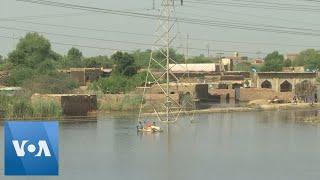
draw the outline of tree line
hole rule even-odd
[[[107,68],[112,68],[113,72],[110,78],[100,80],[92,85],[92,89],[99,89],[106,93],[109,92],[113,93],[130,91],[134,87],[142,84],[146,72],[142,70],[147,68],[149,63],[151,50],[137,50],[129,53],[119,51],[110,56],[104,55],[89,57],[85,57],[79,49],[73,47],[68,51],[66,55],[62,55],[52,50],[51,42],[43,36],[37,33],[27,33],[18,43],[13,51],[8,54],[7,59],[0,55],[0,70],[4,70],[9,71],[9,77],[6,81],[6,85],[11,86],[20,86],[25,87],[33,92],[46,93],[65,93],[70,91],[78,86],[70,77],[63,73],[59,73],[58,69],[75,68],[98,68],[102,67]],[[309,71],[318,71],[320,67],[320,52],[313,49],[308,49],[300,53],[293,61],[284,58],[277,50],[269,54],[264,58],[264,65],[260,66],[254,66],[247,62],[236,65],[234,69],[239,70],[251,71],[254,68],[258,71],[281,71],[283,67],[298,66],[304,66]],[[209,58],[202,55],[186,59],[184,55],[177,52],[173,49],[169,49],[170,57],[175,61],[179,63],[207,63],[218,62],[220,58]],[[166,58],[161,51],[153,52],[153,57],[159,60]]]
[[[10,72],[9,77],[6,81],[6,86],[20,86],[25,87],[33,92],[35,91],[41,93],[65,93],[77,87],[77,84],[73,81],[65,74],[58,72],[58,69],[77,68],[113,68],[113,73],[108,79],[102,79],[91,86],[96,89],[101,89],[105,92],[127,91],[140,84],[146,72],[138,73],[140,69],[146,69],[149,63],[151,50],[138,50],[128,53],[119,51],[113,54],[112,56],[102,55],[91,57],[85,57],[79,49],[73,47],[68,51],[66,55],[62,55],[52,50],[51,42],[43,36],[37,33],[27,33],[25,37],[21,38],[13,51],[8,54],[7,58],[0,57],[0,70],[5,70]],[[183,54],[178,53],[173,49],[169,49],[170,57],[175,61],[183,64],[186,60]],[[213,62],[213,59],[201,55],[196,57],[188,59],[188,63],[206,63]],[[153,53],[153,57],[158,60],[166,58],[161,51],[157,51]],[[126,84],[126,87],[123,87],[119,84]]]
[[[308,49],[301,52],[293,59],[285,59],[284,55],[281,54],[277,51],[267,54],[265,58],[264,59],[264,64],[259,66],[260,65],[253,65],[250,63],[246,62],[236,65],[236,69],[239,70],[251,71],[252,70],[264,72],[278,71],[282,71],[284,67],[293,67],[302,66],[304,67],[306,71],[313,72],[319,71],[320,67],[320,51],[318,51],[314,49]]]

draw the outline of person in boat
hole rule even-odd
[[[145,126],[145,129],[148,130],[152,130],[152,124],[149,122],[147,122]]]
[[[153,122],[151,127],[153,131],[160,131],[160,126],[159,128],[156,124],[156,122]]]
[[[140,120],[137,126],[137,129],[140,130],[144,129],[143,128],[143,125],[141,121]]]

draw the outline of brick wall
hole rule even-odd
[[[276,96],[280,99],[282,100],[289,101],[293,98],[294,94],[293,92],[275,92],[275,91],[270,89],[252,88],[244,88],[242,89],[241,90],[241,101],[249,101],[259,99],[264,99],[268,100],[273,98]]]
[[[240,101],[250,101],[258,99],[264,99],[268,100],[274,98],[276,95],[279,99],[283,100],[288,101],[292,99],[294,95],[294,93],[292,92],[275,92],[275,91],[271,89],[253,88],[241,88],[240,93]],[[213,89],[208,91],[210,92],[208,93],[212,94],[224,96],[229,93],[231,99],[235,97],[235,94],[234,89]]]

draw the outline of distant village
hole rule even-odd
[[[180,81],[178,86],[190,86],[193,92],[191,92],[198,103],[205,102],[212,102],[217,107],[221,104],[235,104],[243,102],[250,103],[255,102],[259,104],[276,103],[297,103],[301,102],[314,103],[318,102],[319,84],[317,81],[318,72],[307,72],[303,66],[295,67],[284,67],[282,71],[274,72],[258,72],[253,68],[249,71],[239,71],[235,70],[236,66],[244,63],[252,65],[263,65],[265,60],[261,58],[249,60],[247,56],[241,56],[237,52],[233,56],[220,58],[218,62],[214,63],[204,63],[170,64],[172,76],[179,77]],[[86,115],[92,111],[99,110],[98,105],[100,100],[94,92],[87,90],[88,85],[102,78],[107,78],[112,74],[113,68],[80,68],[58,69],[59,72],[67,74],[72,79],[78,83],[80,87],[74,94],[36,94],[32,95],[31,99],[52,99],[60,104],[63,108],[64,114],[69,115]],[[0,71],[0,93],[9,96],[14,96],[24,89],[20,87],[5,87],[5,80],[10,74],[6,71]],[[183,87],[176,90],[172,90],[171,94],[177,94],[176,101],[181,101],[181,93]],[[104,103],[113,103],[119,100],[124,94],[120,93],[116,98],[117,100],[105,100]],[[298,54],[289,54],[285,57],[292,62]],[[136,90],[129,94],[141,94],[143,87],[136,87]],[[162,91],[156,88],[152,92],[155,98]]]

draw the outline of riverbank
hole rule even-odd
[[[303,103],[296,104],[290,103],[286,103],[282,104],[266,104],[253,107],[244,106],[242,107],[218,107],[206,109],[202,109],[190,111],[187,112],[190,114],[195,113],[193,114],[216,113],[222,113],[241,112],[247,112],[266,111],[284,110],[307,109],[311,109],[309,108],[315,109],[320,108],[320,103],[315,104]],[[156,115],[155,113],[146,113],[145,114],[153,115],[157,116]],[[161,114],[163,113],[158,113]]]
[[[230,107],[214,108],[198,110],[193,111],[196,113],[222,113],[237,112],[241,112],[260,111],[281,110],[288,110],[301,109],[320,108],[320,103],[315,104],[303,103],[296,104],[290,103],[286,103],[282,104],[268,104],[260,105],[253,107]]]
[[[204,109],[200,109],[192,111],[188,111],[184,114],[188,114],[219,113],[242,112],[264,111],[283,110],[306,109],[313,109],[320,108],[320,103],[314,104],[304,103],[292,104],[294,103],[274,104],[269,103],[265,100],[257,100],[251,102],[247,104],[243,104],[238,107],[221,107],[217,106],[212,108]],[[13,103],[14,101],[5,105],[11,105],[6,107],[12,107],[7,109],[6,119],[27,119],[27,117],[39,118],[48,119],[54,117],[58,119],[65,116],[62,115],[62,111],[56,103],[50,102],[39,102],[32,105],[28,103],[27,106],[23,103],[20,103],[20,98],[17,103]],[[135,96],[123,95],[123,97],[118,95],[119,96],[106,96],[100,99],[99,104],[99,109],[91,113],[97,114],[102,113],[100,114],[119,115],[130,114],[130,116],[134,116],[138,114],[138,111],[141,100],[141,96]],[[150,110],[149,112],[145,112],[144,114],[157,115]],[[4,118],[3,114],[1,118]],[[26,110],[30,110],[26,112]]]

